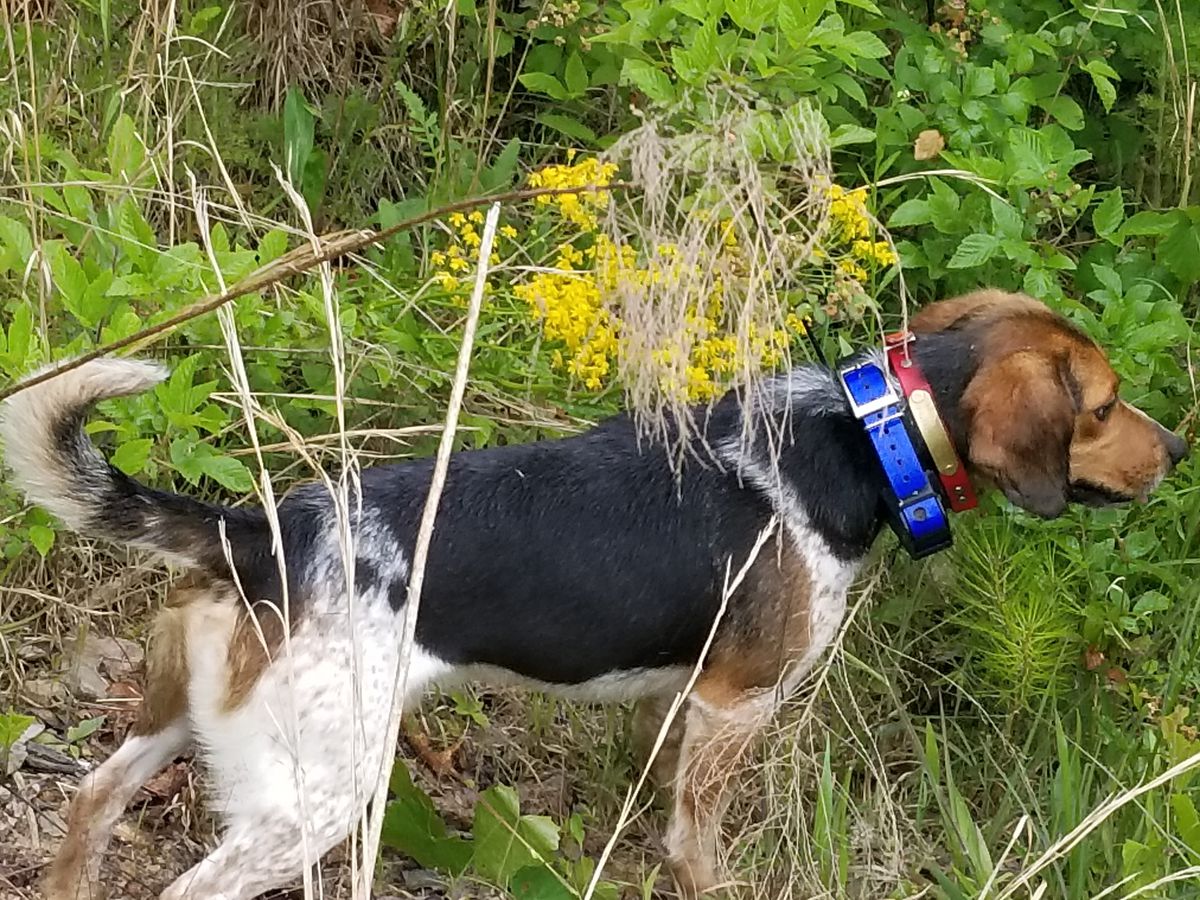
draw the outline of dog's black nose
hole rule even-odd
[[[1178,465],[1188,454],[1189,447],[1186,441],[1173,433],[1164,429],[1164,441],[1172,466]]]

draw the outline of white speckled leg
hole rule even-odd
[[[227,825],[220,846],[161,894],[163,900],[245,900],[293,881],[352,832],[372,794],[384,761],[386,728],[395,689],[402,620],[386,603],[361,601],[351,617],[336,597],[308,615],[260,678],[242,707],[226,710],[225,683],[216,670],[206,678],[205,667],[221,660],[221,645],[205,646],[202,635],[194,634],[191,649],[195,691],[191,699],[197,738],[214,778],[214,808]],[[414,652],[405,694],[415,698],[429,681],[449,667],[417,647]]]

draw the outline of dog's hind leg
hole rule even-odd
[[[650,758],[674,699],[672,695],[657,695],[638,700],[631,720],[630,737],[636,765],[644,769],[649,762],[651,780],[660,790],[670,790],[675,780],[686,719],[686,705],[680,708],[670,725],[657,754]]]
[[[362,603],[355,613],[352,629],[344,612],[313,615],[298,625],[235,709],[217,679],[197,678],[192,702],[198,743],[203,747],[212,774],[215,812],[224,819],[224,835],[215,850],[161,893],[161,900],[245,900],[296,881],[358,825],[392,749],[383,747],[395,687],[402,621],[385,604]],[[429,678],[447,667],[417,649],[407,681],[407,696],[416,697]],[[195,665],[204,667],[202,645]],[[206,695],[211,683],[219,689]]]
[[[684,900],[691,900],[717,887],[719,882],[718,853],[721,821],[730,798],[730,783],[740,775],[743,763],[757,736],[770,719],[776,704],[772,692],[759,690],[731,693],[725,685],[702,676],[688,700],[683,735],[679,750],[673,805],[666,840],[670,868]]]
[[[116,822],[141,786],[188,747],[192,739],[187,714],[186,692],[188,677],[182,609],[166,609],[158,616],[147,659],[146,692],[136,722],[124,743],[106,762],[82,780],[70,808],[67,834],[43,882],[46,900],[97,900],[103,895],[100,887],[99,866]]]

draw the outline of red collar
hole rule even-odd
[[[908,408],[935,465],[944,494],[951,509],[957,513],[977,507],[977,500],[965,467],[955,449],[949,433],[936,408],[932,389],[919,366],[907,348],[917,338],[909,332],[899,332],[885,337],[886,353],[890,366],[908,403]]]

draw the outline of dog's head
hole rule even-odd
[[[1098,505],[1145,499],[1187,452],[1187,443],[1118,396],[1119,380],[1100,347],[1066,320],[1030,297],[996,291],[981,291],[926,307],[913,320],[918,359],[931,381],[948,424],[969,467],[1001,488],[1012,502],[1042,517],[1060,515],[1070,501]]]

